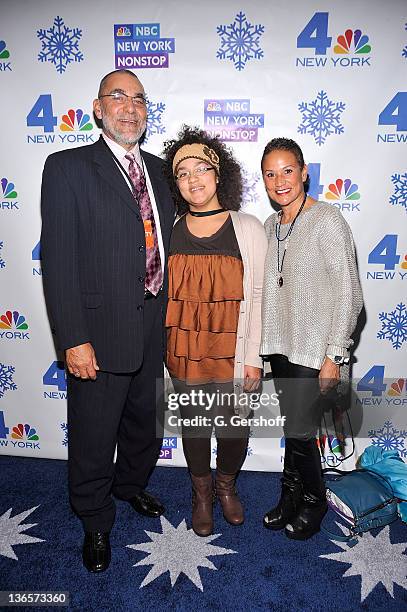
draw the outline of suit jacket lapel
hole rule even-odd
[[[120,201],[124,202],[132,211],[136,213],[139,212],[139,207],[123,175],[118,166],[118,164],[113,157],[106,144],[102,140],[101,136],[99,140],[95,145],[94,156],[94,161],[97,166],[97,171],[102,180],[106,181],[117,193],[120,197]]]

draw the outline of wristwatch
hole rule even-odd
[[[345,357],[336,355],[335,356],[329,355],[326,356],[337,365],[340,366],[344,364],[346,360]]]

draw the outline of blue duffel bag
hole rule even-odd
[[[383,477],[376,473],[363,469],[358,469],[348,472],[335,469],[324,470],[328,506],[347,523],[349,528],[349,535],[338,535],[328,530],[322,525],[321,530],[333,540],[347,542],[349,546],[353,546],[358,542],[357,537],[374,528],[381,527],[391,523],[398,518],[397,505],[398,499],[394,494],[392,487]]]

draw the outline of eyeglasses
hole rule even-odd
[[[100,95],[99,98],[108,97],[112,98],[113,102],[118,105],[123,105],[128,101],[126,100],[131,100],[135,106],[146,107],[148,104],[148,99],[145,94],[140,93],[133,96],[128,95],[122,92],[113,92],[115,93]]]
[[[178,181],[184,181],[188,179],[192,176],[198,177],[204,175],[209,171],[215,170],[215,167],[210,167],[200,166],[191,171],[182,170],[175,175],[175,179]]]

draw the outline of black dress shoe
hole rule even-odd
[[[85,532],[82,554],[83,556],[83,563],[86,569],[91,572],[104,572],[109,566],[111,558],[111,550],[109,538],[109,533],[95,532]]]
[[[136,511],[141,514],[145,516],[156,518],[163,514],[165,510],[164,506],[162,505],[160,501],[146,491],[142,490],[132,498],[127,500]]]

